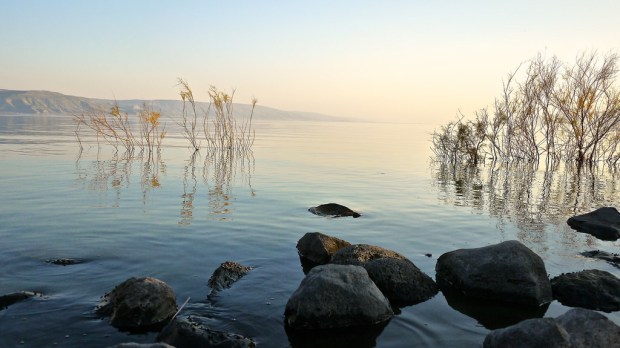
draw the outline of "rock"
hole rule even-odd
[[[178,348],[164,343],[137,343],[131,342],[129,343],[124,343],[118,344],[114,346],[108,347],[111,348]]]
[[[437,294],[438,288],[434,280],[424,273],[411,262],[399,259],[391,258],[381,258],[368,261],[364,267],[373,281],[394,306],[404,306],[411,305],[425,301],[431,298]]]
[[[21,291],[0,296],[0,310],[4,309],[11,305],[35,296],[41,296],[41,294],[39,293],[28,291]]]
[[[618,347],[620,344],[620,327],[601,314],[587,309],[575,308],[556,318],[557,322],[564,327],[569,334],[571,344],[573,348],[608,347]]]
[[[569,336],[565,329],[558,324],[553,318],[541,318],[539,319],[529,319],[509,327],[492,331],[486,337],[483,344],[483,348],[515,348],[519,347],[538,348],[546,348],[550,347],[559,348],[571,348]]]
[[[339,204],[333,203],[327,203],[329,204],[324,204],[314,207],[309,208],[308,211],[316,215],[322,216],[337,217],[345,217],[352,216],[353,218],[357,218],[361,216],[360,214],[352,210],[345,206]]]
[[[196,321],[191,316],[186,319],[176,319],[163,329],[156,339],[160,342],[164,342],[178,348],[210,347],[227,348],[251,348],[256,347],[256,342],[243,336],[236,334],[213,330],[202,325]]]
[[[613,241],[620,239],[620,214],[615,207],[603,207],[589,213],[572,217],[567,220],[568,225],[579,232],[588,233],[602,240]]]
[[[393,314],[389,301],[381,292],[369,277],[367,272],[363,267],[352,265],[342,265],[329,264],[314,267],[302,281],[299,287],[290,297],[285,307],[285,323],[288,328],[296,330],[308,330],[341,328],[379,324],[389,320]]]
[[[233,283],[237,281],[249,272],[253,268],[246,266],[244,266],[236,262],[230,261],[226,261],[219,266],[213,273],[208,282],[208,286],[212,288],[212,292],[214,291],[216,292],[231,287]]]
[[[105,316],[110,316],[110,322],[113,326],[123,330],[136,331],[141,331],[156,330],[160,328],[177,312],[176,297],[173,291],[167,284],[160,280],[151,277],[141,278],[135,278],[133,277],[116,286],[113,290],[102,297],[102,303],[97,309],[98,313]]]
[[[553,301],[550,282],[542,259],[528,248],[517,241],[507,241],[494,245],[471,249],[461,249],[446,253],[440,256],[436,265],[436,279],[440,288],[452,288],[468,296],[495,301],[535,306],[539,306]]]
[[[599,313],[585,309],[573,309],[556,318],[529,319],[507,328],[495,330],[489,333],[484,341],[483,348],[536,347],[562,347],[579,348],[602,347],[618,347],[620,340],[620,327]]]
[[[336,252],[332,258],[331,263],[340,264],[363,265],[367,262],[375,259],[384,258],[390,258],[404,260],[408,261],[406,257],[391,250],[376,246],[364,244],[353,244],[345,247]]]
[[[554,296],[558,301],[567,306],[575,307],[579,307],[608,312],[620,310],[620,280],[609,272],[598,270],[586,270],[578,272],[563,274],[556,277],[551,280]]]
[[[604,251],[595,250],[591,251],[588,251],[580,253],[581,255],[586,257],[599,259],[607,262],[613,266],[616,267],[620,268],[620,255],[618,254],[606,252]]]
[[[299,256],[304,259],[315,265],[319,265],[328,263],[337,251],[347,246],[351,245],[350,243],[341,239],[323,234],[319,232],[310,232],[312,233],[307,233],[297,242],[297,248]]]
[[[44,262],[57,265],[59,265],[65,266],[70,265],[79,264],[84,262],[85,261],[80,259],[66,258],[62,258],[58,259],[49,259]]]

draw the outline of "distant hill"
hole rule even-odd
[[[65,95],[60,93],[47,91],[24,91],[0,89],[0,114],[11,115],[29,114],[64,115],[73,115],[99,111],[108,111],[114,104],[115,100],[89,98]],[[257,104],[254,114],[255,120],[303,120],[326,121],[351,121],[351,119],[344,118],[309,112],[287,111],[271,108]],[[182,100],[118,100],[116,102],[123,113],[134,114],[142,108],[145,103],[163,115],[175,117],[182,113]],[[234,103],[235,115],[242,117],[248,116],[252,106],[248,104]],[[196,104],[200,110],[208,109],[208,103],[200,102]]]

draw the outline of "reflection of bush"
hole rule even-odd
[[[439,190],[440,200],[447,204],[472,207],[475,211],[488,211],[490,215],[498,218],[501,227],[506,220],[515,222],[521,231],[531,233],[525,239],[538,238],[530,232],[544,232],[546,224],[564,222],[568,217],[582,213],[604,205],[615,205],[620,199],[620,185],[617,171],[597,168],[579,169],[572,166],[549,166],[542,169],[531,163],[516,162],[510,163],[491,163],[479,166],[438,162],[433,165],[433,174],[434,184]]]

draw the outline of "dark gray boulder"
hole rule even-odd
[[[528,319],[507,328],[494,330],[487,335],[482,346],[486,348],[547,348],[551,347],[556,348],[571,348],[570,338],[565,329],[552,318],[541,318],[537,319]]]
[[[123,343],[119,344],[109,347],[110,348],[178,348],[164,343],[138,343],[130,342],[128,343]]]
[[[603,260],[615,267],[620,268],[620,255],[618,254],[597,250],[591,250],[593,251],[588,251],[580,253],[582,256],[596,259]]]
[[[406,257],[398,253],[391,250],[376,246],[364,244],[353,244],[345,247],[337,251],[333,256],[331,262],[335,264],[363,265],[372,260],[382,258],[388,258],[404,260],[408,261]]]
[[[240,279],[250,271],[253,269],[247,266],[244,266],[236,262],[230,261],[226,261],[219,266],[213,273],[208,282],[208,286],[212,288],[212,292],[216,292],[231,287],[233,283],[234,283]]]
[[[41,294],[36,292],[28,291],[21,291],[0,296],[0,310],[4,309],[13,304],[17,303],[35,296],[41,296]]]
[[[579,232],[588,233],[602,240],[613,241],[620,239],[620,214],[615,207],[602,207],[592,212],[572,217],[567,220],[568,225]]]
[[[133,277],[116,286],[113,290],[102,297],[102,303],[98,306],[97,311],[99,314],[110,317],[110,324],[122,330],[135,331],[159,330],[177,311],[176,298],[174,291],[167,284],[160,280],[151,277],[137,278]]]
[[[285,323],[288,328],[295,330],[329,329],[376,325],[389,320],[393,314],[389,301],[381,292],[370,278],[366,270],[361,266],[328,264],[315,267],[305,277],[298,288],[290,297],[285,307]]]
[[[251,348],[256,347],[256,342],[249,338],[237,334],[214,330],[207,327],[194,320],[191,316],[185,319],[176,319],[164,328],[157,337],[157,341],[166,343],[178,348],[210,347],[225,348]]]
[[[608,347],[616,347],[620,346],[620,327],[603,315],[594,311],[580,308],[575,308],[556,318],[557,322],[564,327],[569,334],[571,344],[573,348]]]
[[[394,306],[406,306],[411,305],[425,301],[436,295],[438,291],[438,287],[432,278],[425,274],[411,262],[404,260],[392,258],[379,258],[367,262],[364,267],[373,281]]]
[[[556,318],[529,319],[508,327],[490,332],[485,339],[483,344],[483,348],[540,347],[562,347],[579,348],[602,347],[620,347],[620,327],[599,313],[585,309],[573,309]]]
[[[351,244],[347,241],[318,232],[311,232],[305,234],[297,243],[297,250],[300,257],[316,265],[325,264],[329,262],[334,254],[339,250]]]
[[[446,253],[440,256],[436,265],[436,279],[440,288],[452,288],[467,296],[495,301],[520,304],[532,306],[540,306],[553,300],[551,286],[543,260],[531,250],[518,241],[508,241],[484,247],[471,249],[461,249]]]
[[[551,282],[554,296],[558,301],[567,306],[575,307],[579,307],[608,312],[620,310],[620,280],[609,272],[598,270],[584,270],[584,271],[562,274],[552,279]]]
[[[316,215],[322,216],[333,217],[350,217],[357,218],[362,215],[358,213],[345,206],[335,203],[328,203],[324,204],[318,206],[309,208],[308,211]]]

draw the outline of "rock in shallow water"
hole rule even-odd
[[[208,286],[211,287],[213,292],[217,292],[224,289],[229,288],[237,281],[253,269],[247,266],[244,266],[236,262],[230,261],[226,261],[219,266],[213,273],[208,282]]]
[[[346,217],[350,216],[354,218],[358,218],[362,215],[352,210],[345,206],[335,203],[328,203],[324,204],[318,206],[309,208],[308,211],[316,215],[322,216],[335,217]]]
[[[382,258],[389,258],[409,261],[406,257],[398,253],[391,250],[376,246],[364,244],[355,244],[344,247],[336,252],[332,258],[331,263],[338,264],[363,265],[372,260]]]
[[[35,296],[41,296],[41,294],[36,292],[28,291],[21,291],[0,296],[0,310],[4,309],[11,305]]]
[[[567,306],[575,307],[579,307],[608,312],[620,310],[620,280],[609,272],[598,270],[586,270],[578,272],[563,274],[556,277],[551,280],[554,296],[558,301]]]
[[[299,330],[332,329],[379,324],[390,319],[393,314],[389,301],[381,292],[369,277],[367,272],[363,267],[351,265],[340,265],[328,264],[314,267],[303,280],[298,288],[290,297],[285,307],[285,323],[288,328]]]
[[[253,340],[240,335],[221,331],[213,330],[204,326],[199,323],[194,321],[192,317],[185,319],[177,319],[164,328],[157,338],[158,341],[172,345],[176,348],[210,347],[233,348],[253,348],[257,345]]]
[[[299,256],[314,265],[319,265],[328,263],[336,252],[345,247],[351,245],[347,241],[318,232],[312,232],[310,233],[306,233],[297,243],[297,248]]]
[[[110,322],[113,326],[123,330],[136,331],[155,330],[161,328],[177,312],[176,297],[174,292],[167,284],[160,280],[151,277],[139,278],[133,277],[116,286],[113,290],[102,297],[102,303],[97,309],[98,313],[105,316],[110,316]]]
[[[549,281],[544,263],[540,257],[518,241],[507,241],[494,245],[471,249],[461,249],[446,253],[440,256],[436,265],[436,279],[440,288],[450,287],[468,296],[496,301],[534,306],[538,306],[553,301],[550,281]]]
[[[613,241],[620,239],[620,214],[615,207],[602,207],[592,212],[572,217],[567,220],[568,225],[579,232],[588,233],[602,240]]]

